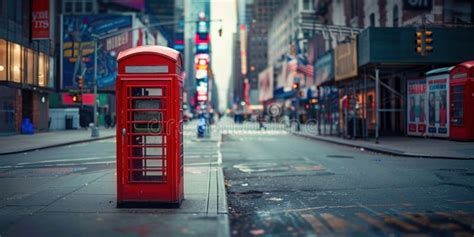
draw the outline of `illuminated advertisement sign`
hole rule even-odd
[[[32,8],[32,16],[31,33],[31,37],[33,40],[42,39],[50,39],[50,27],[51,23],[50,8],[50,0],[37,0],[32,2],[33,3]]]
[[[74,89],[78,88],[75,78],[80,74],[84,74],[84,88],[93,88],[94,62],[94,45],[92,35],[105,35],[111,32],[126,29],[132,28],[132,16],[128,15],[106,14],[98,15],[68,15],[63,17],[62,28],[62,57],[61,62],[62,66],[61,89]],[[109,89],[113,90],[117,71],[116,57],[120,51],[133,47],[132,35],[129,31],[99,41],[101,48],[97,53],[98,57],[97,84],[100,89]]]
[[[196,47],[196,53],[208,53],[209,51],[209,44],[198,44]]]

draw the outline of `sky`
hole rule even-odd
[[[228,89],[232,68],[233,57],[232,54],[232,37],[236,30],[236,9],[235,0],[211,0],[211,20],[221,19],[223,22],[211,22],[211,29],[212,53],[212,68],[218,89],[219,93],[219,110],[222,111],[226,110]],[[222,37],[219,37],[218,30],[222,27]]]

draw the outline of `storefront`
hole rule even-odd
[[[334,74],[334,50],[330,50],[318,57],[315,63],[315,85],[317,88],[317,107],[318,111],[317,116],[319,122],[318,127],[319,134],[324,135],[338,135],[339,131],[339,114],[338,93],[336,85],[335,87]]]
[[[48,114],[49,100],[49,94],[54,88],[53,70],[54,66],[53,58],[49,54],[49,48],[43,44],[35,43],[31,43],[23,45],[15,42],[0,38],[0,120],[2,125],[0,125],[0,133],[6,134],[19,132],[22,123],[24,119],[29,119],[37,131],[43,131],[48,129],[49,118]]]
[[[446,95],[445,89],[446,80],[433,79],[427,82],[424,74],[434,68],[448,67],[469,59],[474,55],[474,47],[469,39],[474,37],[474,32],[467,31],[463,28],[430,28],[434,36],[433,43],[434,51],[424,56],[417,54],[414,49],[415,45],[413,41],[416,30],[415,28],[375,28],[371,27],[358,34],[358,65],[360,74],[359,78],[366,78],[370,83],[365,87],[368,93],[375,89],[373,110],[375,115],[375,133],[382,135],[413,135],[446,136],[448,126],[444,114],[446,110],[443,102]],[[432,98],[429,104],[430,94]],[[431,105],[431,109],[427,108]]]

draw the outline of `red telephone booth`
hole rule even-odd
[[[178,51],[163,46],[141,46],[121,52],[118,56],[118,73],[116,81],[117,115],[117,203],[118,207],[131,203],[167,203],[179,206],[183,198],[183,149],[182,120],[182,91],[183,81],[181,77],[182,59]]]
[[[455,66],[450,73],[450,139],[457,140],[462,140],[466,141],[470,140],[474,140],[474,110],[473,112],[474,104],[474,61],[468,61]]]

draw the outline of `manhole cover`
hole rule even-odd
[[[339,155],[327,155],[328,158],[340,158],[351,159],[355,158],[353,156]]]

